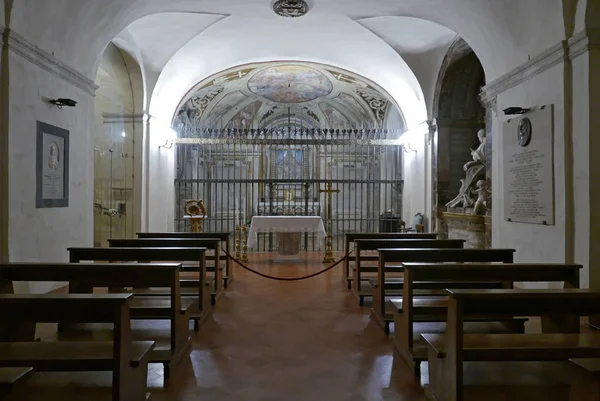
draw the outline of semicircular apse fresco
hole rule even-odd
[[[281,65],[267,68],[260,71],[251,78],[248,82],[248,89],[252,92],[273,101],[281,103],[302,103],[314,100],[320,97],[329,95],[333,90],[333,84],[325,75],[315,69],[306,66],[296,65]]]

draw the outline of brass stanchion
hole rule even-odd
[[[332,249],[332,223],[331,219],[332,211],[332,194],[341,192],[339,189],[332,189],[332,183],[328,182],[326,190],[319,189],[319,192],[327,194],[327,226],[326,249],[326,253],[322,263],[331,263],[335,262]]]
[[[235,258],[239,260],[241,256],[240,253],[240,239],[241,229],[240,225],[238,225],[236,226],[235,237]]]
[[[242,253],[240,261],[244,262],[245,263],[249,262],[247,251],[248,251],[248,245],[247,247],[248,237],[248,228],[245,224],[242,228]]]

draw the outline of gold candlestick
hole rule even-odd
[[[322,263],[331,263],[335,262],[332,249],[332,223],[331,219],[332,211],[332,194],[341,192],[339,189],[332,189],[332,182],[328,182],[326,190],[320,189],[319,188],[319,192],[327,194],[327,221],[326,219],[327,226],[326,249],[326,253]]]
[[[249,262],[247,251],[248,251],[248,245],[247,247],[248,237],[248,228],[245,224],[242,228],[242,255],[240,260],[245,263]]]
[[[238,225],[236,226],[235,237],[235,257],[238,261],[239,260],[241,256],[240,253],[240,237],[241,229],[240,225]]]

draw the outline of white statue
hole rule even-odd
[[[473,204],[473,200],[470,197],[470,190],[473,186],[476,179],[482,175],[485,171],[486,153],[485,155],[486,140],[485,129],[480,129],[477,134],[480,144],[477,149],[471,149],[471,153],[473,160],[466,163],[463,168],[466,173],[466,177],[461,180],[461,187],[458,195],[451,201],[446,204],[447,207],[457,207],[462,203],[462,207],[469,207]]]
[[[472,214],[475,215],[479,214],[479,210],[483,207],[487,208],[487,201],[491,193],[486,187],[486,182],[483,180],[479,180],[476,185],[476,189],[472,189],[471,192],[478,195],[478,197],[475,203]]]

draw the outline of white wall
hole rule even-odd
[[[564,151],[565,147],[564,74],[564,65],[561,63],[513,88],[499,95],[497,100],[499,113],[498,118],[494,119],[492,128],[493,136],[493,181],[494,185],[493,232],[493,247],[516,249],[515,262],[565,262],[565,206],[565,158]],[[503,214],[504,194],[507,190],[504,186],[503,180],[502,123],[507,119],[500,111],[510,106],[531,107],[545,104],[554,104],[554,163],[555,185],[555,225],[549,226],[509,222],[505,221]]]
[[[12,262],[40,261],[57,262],[68,261],[67,246],[93,246],[93,142],[91,132],[93,116],[93,97],[67,83],[56,76],[11,53],[10,66],[11,74],[9,188],[10,199],[9,234],[9,257]],[[58,208],[36,209],[36,120],[55,125],[70,131],[70,163],[69,208]],[[79,103],[75,109],[66,107],[61,110],[44,102],[43,97],[52,98],[63,97],[76,99]],[[42,292],[52,289],[56,285],[48,284],[21,286],[22,291]]]
[[[421,212],[425,218],[424,223],[427,227],[431,218],[430,214],[431,208],[431,198],[430,194],[431,180],[427,180],[428,169],[430,171],[430,161],[429,156],[431,149],[426,140],[426,136],[421,133],[420,135],[414,134],[409,141],[409,146],[405,145],[405,150],[403,164],[404,182],[402,219],[406,222],[407,227],[412,226],[414,215]]]

